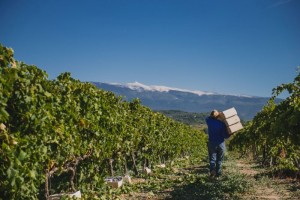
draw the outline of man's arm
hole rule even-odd
[[[222,133],[225,139],[227,139],[231,136],[228,132],[227,128],[224,122],[222,122],[223,126],[222,124]]]

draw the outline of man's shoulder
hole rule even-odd
[[[213,122],[215,119],[209,116],[205,118],[206,122]]]
[[[207,117],[206,120],[206,122],[209,122],[215,124],[226,124],[221,120],[210,117]]]

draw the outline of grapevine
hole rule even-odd
[[[13,49],[0,45],[0,151],[0,196],[5,199],[46,199],[51,194],[63,192],[73,192],[78,189],[83,192],[98,191],[105,187],[104,177],[120,173],[125,174],[133,170],[137,175],[143,167],[149,167],[162,163],[170,163],[174,160],[183,156],[205,156],[205,147],[206,135],[188,126],[175,121],[142,105],[138,99],[128,102],[110,92],[98,89],[92,84],[73,79],[70,73],[63,73],[53,80],[49,80],[46,72],[35,66],[16,61],[13,56]]]
[[[292,83],[283,84],[273,89],[273,95],[264,107],[245,128],[241,133],[236,135],[231,142],[231,147],[245,154],[250,153],[264,165],[269,166],[277,173],[283,175],[283,174],[287,175],[298,176],[300,175],[300,99],[300,70]],[[277,104],[275,103],[275,99],[284,91],[289,93],[288,97]]]

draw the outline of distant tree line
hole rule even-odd
[[[177,110],[160,110],[157,112],[159,112],[173,119],[182,123],[187,124],[193,126],[201,126],[205,125],[205,119],[209,114],[208,112],[200,113],[192,112],[188,112]]]

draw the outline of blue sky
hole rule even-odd
[[[45,70],[51,79],[66,71],[71,72],[73,77],[82,81],[96,81],[110,83],[127,83],[136,81],[148,85],[160,85],[185,89],[208,91],[229,94],[243,94],[267,97],[271,95],[272,89],[282,83],[292,82],[296,74],[296,70],[300,63],[300,0],[143,0],[14,0],[0,0],[0,43],[14,49],[16,59],[29,64],[33,64]]]

